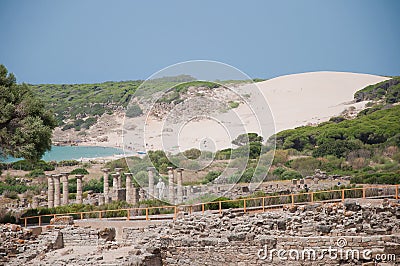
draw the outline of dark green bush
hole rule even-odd
[[[204,184],[210,183],[212,182],[221,175],[222,172],[220,171],[211,171],[207,173],[202,182]]]
[[[133,104],[129,105],[127,110],[126,112],[126,116],[130,118],[137,117],[143,114],[143,112],[139,105],[135,103],[136,104]]]
[[[286,171],[282,173],[280,177],[283,180],[300,179],[302,178],[302,176],[299,172],[295,171]]]
[[[77,168],[73,170],[69,173],[72,175],[88,175],[89,173],[86,169],[82,168]]]

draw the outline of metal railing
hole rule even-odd
[[[314,203],[319,202],[339,202],[349,198],[361,198],[365,199],[382,198],[392,198],[399,199],[399,185],[376,185],[362,187],[320,191],[266,196],[250,198],[242,198],[185,205],[144,207],[136,208],[128,208],[112,210],[104,210],[51,214],[23,217],[25,227],[28,227],[28,222],[34,222],[29,224],[36,224],[40,226],[48,222],[52,218],[69,215],[76,219],[102,219],[123,218],[127,220],[144,220],[167,219],[176,219],[179,212],[186,212],[190,214],[197,212],[203,213],[209,211],[216,213],[222,213],[222,210],[229,209],[239,212],[265,211],[269,209],[276,209],[288,205],[297,205]]]

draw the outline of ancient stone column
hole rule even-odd
[[[145,194],[146,194],[144,189],[140,188],[139,191],[139,201],[143,201],[147,198],[145,198]]]
[[[105,201],[104,195],[99,195],[98,202],[99,207],[100,205],[104,205],[104,199]]]
[[[68,181],[69,172],[62,172],[61,175],[62,175],[63,191],[63,197],[62,204],[64,205],[68,205],[69,201]]]
[[[56,207],[60,206],[60,175],[57,174],[53,174],[52,177],[53,177],[54,187],[54,206]]]
[[[82,204],[83,203],[82,192],[82,179],[84,175],[75,175],[75,176],[77,179],[77,186],[76,201],[78,204]]]
[[[126,202],[129,203],[133,203],[131,202],[132,200],[132,179],[131,179],[133,174],[131,173],[125,173],[126,179]]]
[[[115,201],[116,201],[118,197],[118,174],[113,174],[111,175],[113,179],[113,183],[112,200]]]
[[[172,167],[168,167],[168,174],[169,180],[168,184],[169,192],[168,197],[169,203],[174,204],[175,202],[174,179],[174,174],[173,169]]]
[[[149,198],[154,198],[155,194],[154,196],[154,169],[156,168],[152,167],[148,167],[147,169],[148,173],[148,182],[149,188],[148,190]]]
[[[31,205],[32,209],[34,209],[38,208],[39,203],[37,195],[36,197],[35,195],[32,199],[32,207]]]
[[[108,204],[109,202],[109,187],[108,178],[108,174],[110,170],[109,168],[105,168],[101,170],[104,172],[103,179],[103,188],[104,200],[105,204]]]
[[[117,182],[117,188],[120,189],[122,188],[122,180],[121,173],[120,173],[123,168],[115,168],[116,174],[118,175]]]
[[[131,195],[132,204],[135,204],[133,205],[137,204],[138,200],[139,202],[139,188],[135,187],[133,187],[132,190],[132,197]]]
[[[182,188],[183,174],[183,168],[178,168],[177,171],[178,172],[177,179],[177,203],[182,203],[183,201],[183,192]]]
[[[46,175],[48,179],[48,208],[53,208],[54,206],[54,184],[53,177],[50,175]]]

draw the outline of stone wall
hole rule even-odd
[[[66,265],[70,264],[77,265],[127,265],[150,266],[173,265],[238,265],[242,266],[263,265],[376,265],[373,259],[377,254],[394,255],[385,265],[398,265],[400,261],[400,205],[393,201],[367,201],[362,206],[355,201],[347,201],[343,203],[320,204],[300,206],[289,206],[283,210],[252,214],[247,214],[226,210],[219,215],[206,212],[179,216],[177,220],[140,227],[123,228],[122,241],[115,241],[115,228],[108,228],[101,230],[67,225],[55,226],[47,226],[42,234],[36,237],[32,230],[15,225],[2,226],[0,234],[0,259],[8,265]],[[69,254],[75,247],[81,250],[76,254]],[[316,251],[316,257],[311,257],[310,249]],[[349,256],[339,255],[339,251],[343,253],[350,252]],[[325,255],[319,259],[324,249]],[[61,253],[54,253],[58,248]],[[81,248],[89,251],[84,253]],[[364,254],[365,250],[371,253]]]
[[[369,205],[361,206],[354,202],[349,201],[344,204],[322,204],[298,207],[294,206],[282,211],[247,215],[225,211],[220,216],[209,214],[182,217],[173,222],[161,225],[138,229],[134,228],[123,228],[123,238],[139,250],[148,247],[158,248],[164,265],[280,265],[285,262],[274,256],[272,262],[257,255],[260,250],[267,250],[267,255],[272,249],[285,250],[295,249],[300,252],[307,249],[312,248],[319,252],[323,249],[334,248],[341,248],[345,252],[354,250],[359,252],[359,257],[345,257],[331,258],[326,256],[321,260],[310,260],[290,261],[290,265],[361,265],[362,263],[373,262],[372,258],[377,254],[395,254],[399,263],[400,259],[400,208],[397,204],[373,206]],[[361,256],[364,249],[373,252],[365,258]],[[342,247],[337,245],[342,241],[346,244]]]
[[[58,231],[47,231],[43,232],[38,236],[30,229],[26,229],[14,224],[7,224],[5,225],[0,225],[0,265],[26,265],[27,262],[52,250],[62,248],[63,246],[63,239],[62,234]]]
[[[97,246],[99,243],[99,231],[95,229],[89,228],[76,227],[72,226],[67,226],[60,230],[60,231],[63,235],[64,244],[66,247],[71,246]]]

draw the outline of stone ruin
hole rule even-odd
[[[242,196],[248,196],[257,191],[261,191],[267,194],[272,193],[284,194],[297,193],[307,189],[312,191],[328,189],[337,184],[349,185],[349,178],[338,176],[329,176],[324,172],[319,169],[315,169],[315,175],[306,177],[302,179],[283,182],[262,182],[259,187],[253,188],[246,184],[226,184],[226,177],[218,177],[215,182],[207,184],[183,186],[183,174],[184,170],[181,168],[175,169],[168,167],[168,181],[165,185],[161,178],[158,182],[155,179],[156,176],[154,167],[148,167],[148,182],[147,186],[140,188],[133,186],[133,173],[124,173],[126,177],[126,187],[122,187],[122,177],[121,172],[122,168],[115,168],[115,173],[111,174],[112,178],[112,185],[110,188],[108,182],[103,182],[103,193],[88,193],[88,198],[83,200],[82,189],[82,181],[83,175],[74,175],[77,179],[77,190],[75,203],[82,203],[96,205],[101,205],[109,203],[112,201],[123,200],[134,205],[140,201],[157,198],[176,205],[189,201],[194,201],[204,196],[217,195],[223,195],[230,198],[236,198]],[[48,179],[47,206],[50,208],[69,204],[68,193],[68,179],[69,173],[47,175]],[[39,196],[33,197],[31,208],[37,208],[39,205]],[[104,167],[104,180],[108,180],[110,169]],[[60,191],[60,179],[63,184],[62,198]],[[236,170],[232,167],[232,171]]]
[[[45,231],[35,237],[28,229],[12,229],[12,225],[2,226],[1,242],[13,244],[2,244],[2,260],[9,265],[24,265],[30,261],[35,265],[39,260],[42,266],[51,263],[58,265],[109,265],[110,261],[106,261],[104,255],[107,250],[114,250],[117,255],[120,249],[128,249],[124,256],[116,256],[112,262],[116,265],[236,265],[246,266],[258,265],[374,265],[379,262],[373,259],[376,254],[392,254],[392,261],[386,261],[384,265],[398,265],[400,261],[400,205],[395,201],[382,200],[365,201],[347,200],[343,203],[334,203],[293,206],[289,205],[282,211],[259,213],[247,213],[225,210],[220,214],[213,214],[208,212],[189,215],[181,212],[176,220],[153,224],[143,227],[124,227],[118,241],[114,239],[115,231],[110,228],[101,230],[88,227],[64,226],[48,226]],[[332,247],[361,251],[367,249],[371,251],[370,258],[333,258],[326,257],[316,260],[292,260],[282,261],[275,257],[270,260],[260,255],[264,249],[286,250],[293,249],[299,250],[312,249],[319,251]],[[85,256],[72,255],[53,258],[42,255],[54,249],[61,248],[67,249],[75,246],[96,247]],[[344,244],[339,247],[338,241]]]

